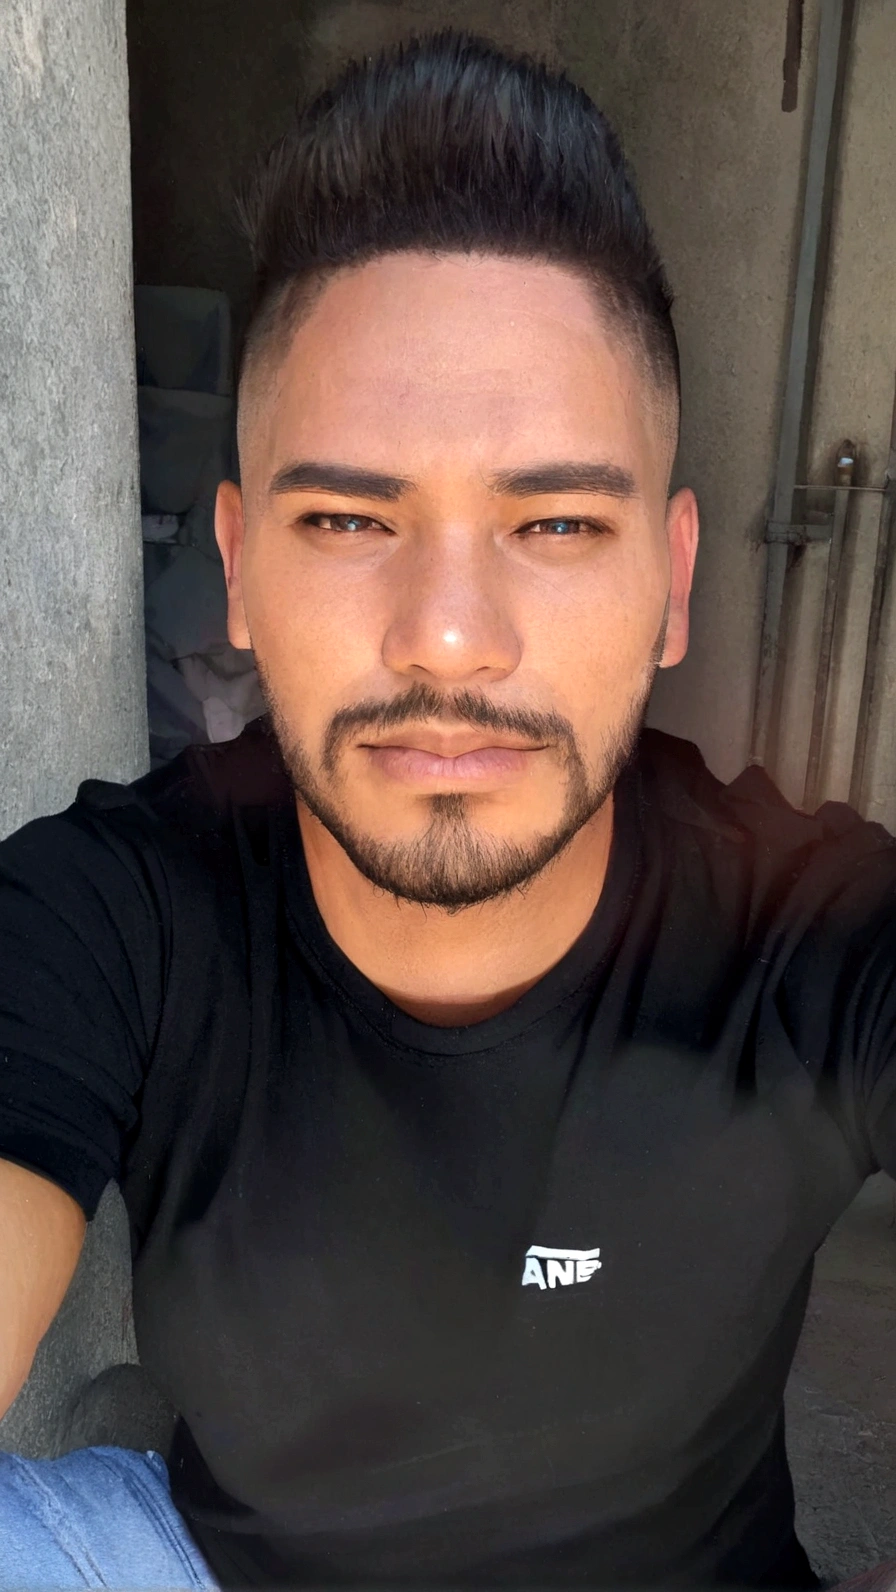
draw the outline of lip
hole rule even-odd
[[[530,741],[506,734],[484,732],[471,727],[458,726],[452,730],[421,725],[417,728],[397,731],[388,741],[363,743],[368,749],[397,748],[430,753],[444,759],[453,759],[470,752],[485,750],[518,750],[526,752],[541,749]]]
[[[519,777],[531,767],[532,758],[543,748],[537,747],[526,748],[501,745],[481,745],[448,755],[424,747],[395,744],[367,745],[364,749],[378,770],[388,777],[402,782],[419,784],[446,783],[454,787],[478,784],[499,784]]]

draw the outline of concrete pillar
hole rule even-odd
[[[0,11],[0,642],[0,835],[68,803],[85,776],[131,779],[147,767],[132,292],[129,142],[124,0],[3,0]]]
[[[0,0],[0,768],[0,835],[68,803],[85,776],[131,779],[147,767],[132,287],[128,101],[123,0]],[[39,1455],[66,1447],[73,1409],[97,1372],[133,1355],[128,1309],[128,1246],[119,1195],[111,1189],[90,1232],[81,1266],[59,1319],[42,1347],[33,1377],[0,1429],[0,1446]]]

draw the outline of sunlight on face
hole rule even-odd
[[[265,380],[241,397],[242,494],[230,483],[219,494],[218,533],[228,577],[231,641],[253,647],[280,741],[300,797],[369,879],[402,897],[453,908],[495,896],[534,877],[601,807],[636,738],[656,666],[682,657],[697,519],[689,492],[667,502],[670,450],[646,376],[621,340],[604,327],[591,292],[573,274],[549,264],[484,257],[387,256],[331,279]]]

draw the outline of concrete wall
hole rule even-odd
[[[142,579],[137,492],[124,0],[81,0],[73,8],[47,0],[5,0],[0,10],[0,694],[0,834],[71,801],[78,781],[88,775],[130,778],[147,765],[141,627]]]
[[[418,28],[457,23],[561,62],[579,78],[614,120],[624,140],[676,288],[685,388],[684,426],[677,478],[697,488],[705,533],[695,594],[693,642],[687,663],[659,680],[652,710],[653,721],[697,741],[722,777],[732,777],[747,760],[765,565],[762,527],[773,475],[814,70],[819,0],[806,0],[804,58],[797,112],[780,110],[786,5],[780,0],[723,6],[712,0],[434,0],[269,0],[261,15],[239,4],[132,0],[129,15],[134,113],[136,257],[140,279],[226,287],[239,307],[248,280],[245,253],[229,219],[229,190],[253,151],[288,123],[292,101],[343,57]],[[879,474],[892,397],[889,376],[896,357],[896,187],[892,180],[896,36],[890,0],[861,0],[845,111],[844,158],[812,455],[812,469],[825,471],[830,450],[850,432],[866,446],[865,480]],[[794,574],[794,642],[789,662],[780,774],[790,795],[801,793],[819,615],[819,555],[812,549]],[[867,556],[847,592],[850,644],[837,644],[841,670],[828,784],[832,794],[845,794],[868,600]],[[896,771],[885,722],[876,731],[871,810],[896,826]],[[896,692],[896,634],[890,652]]]
[[[67,6],[52,0],[3,0],[0,10],[0,679],[0,834],[70,802],[81,779],[90,775],[130,779],[147,766],[133,344],[124,0],[82,0]],[[129,1343],[127,1236],[112,1190],[88,1239],[83,1263],[58,1321],[42,1347],[33,1379],[0,1428],[0,1445],[38,1454],[63,1446],[67,1419],[92,1375],[128,1355]]]
[[[694,486],[701,505],[702,539],[694,599],[692,640],[686,663],[658,680],[652,708],[653,722],[696,741],[721,777],[732,777],[746,762],[758,647],[765,558],[760,539],[773,471],[808,119],[817,7],[808,0],[805,46],[810,69],[802,72],[798,111],[786,114],[780,110],[785,7],[776,0],[756,0],[749,6],[719,6],[712,0],[627,0],[617,3],[569,5],[563,57],[619,128],[671,275],[682,356],[684,405],[677,482]]]
[[[890,0],[859,0],[844,103],[839,176],[834,198],[832,246],[809,460],[810,479],[830,478],[831,459],[844,438],[850,437],[858,447],[859,481],[865,486],[880,486],[885,468],[896,377],[896,43],[896,15]],[[880,497],[864,492],[855,495],[844,559],[844,580],[835,646],[836,672],[826,771],[827,792],[841,800],[847,796],[862,671],[880,505]],[[792,582],[792,631],[781,763],[782,783],[793,790],[803,765],[808,738],[809,676],[820,626],[825,554],[818,547],[805,550]],[[885,616],[886,648],[881,706],[871,725],[868,814],[896,830],[896,612],[891,602]]]

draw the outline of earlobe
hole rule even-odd
[[[687,651],[689,631],[689,602],[699,535],[699,515],[695,494],[688,488],[683,488],[670,499],[667,509],[666,526],[670,563],[669,611],[664,650],[660,663],[660,668],[670,668],[682,661]]]
[[[218,488],[215,512],[215,534],[223,564],[227,591],[228,618],[227,623],[228,637],[234,648],[250,650],[252,645],[244,608],[242,590],[242,557],[245,529],[242,496],[239,486],[231,481],[222,481]]]

